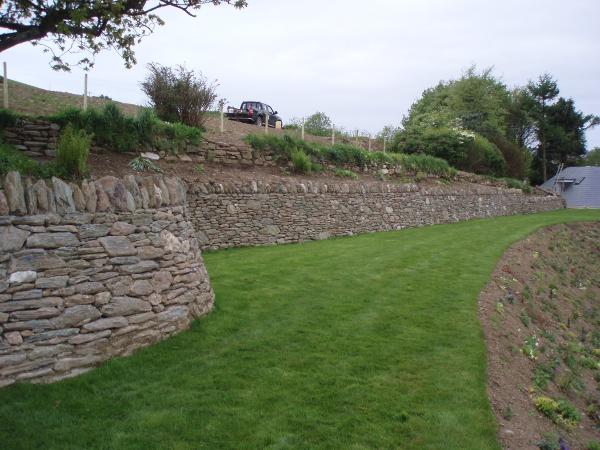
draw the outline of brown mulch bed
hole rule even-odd
[[[556,444],[561,436],[571,449],[584,449],[591,440],[600,440],[599,390],[600,338],[600,224],[596,222],[554,226],[540,231],[513,246],[506,252],[497,266],[490,282],[482,292],[479,299],[479,312],[486,340],[488,372],[488,394],[499,425],[499,439],[505,449],[538,449],[543,438]],[[534,398],[545,396],[556,400],[565,399],[575,406],[581,415],[581,422],[573,428],[558,425],[535,409]],[[524,351],[526,339],[536,336],[538,344],[531,358]]]

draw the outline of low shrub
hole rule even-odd
[[[70,124],[65,127],[59,139],[56,154],[56,165],[72,178],[81,178],[87,174],[87,163],[91,142],[91,136],[83,130],[77,130]]]
[[[535,408],[554,422],[567,428],[571,428],[577,425],[581,421],[581,416],[576,407],[564,399],[554,400],[552,398],[544,396],[534,398]]]
[[[18,120],[18,116],[11,110],[5,109],[0,109],[0,129],[3,129],[8,127],[12,127],[16,125]]]
[[[312,168],[312,164],[310,158],[303,151],[299,150],[292,151],[291,160],[295,171],[299,173],[310,173]]]
[[[412,129],[397,133],[391,146],[393,151],[408,154],[424,154],[444,159],[452,166],[475,173],[501,176],[506,173],[506,164],[504,156],[497,146],[484,137],[474,132],[446,127],[429,127]]]
[[[64,171],[53,162],[43,163],[37,162],[8,144],[0,143],[0,174],[5,174],[11,171],[17,171],[25,176],[30,176],[36,178],[50,178],[54,176],[66,178]]]
[[[170,123],[161,121],[152,110],[144,109],[135,117],[129,117],[124,115],[115,103],[107,103],[100,109],[90,109],[85,111],[75,108],[68,108],[53,116],[49,117],[50,120],[64,126],[70,124],[76,128],[92,134],[95,143],[112,151],[121,152],[134,151],[142,147],[157,148],[174,154],[184,150],[188,144],[199,145],[203,130],[180,123]]]
[[[508,178],[504,177],[506,178],[500,178],[499,180],[505,183],[508,187],[516,189],[520,189],[524,192],[527,193],[531,193],[532,189],[529,183],[512,178]]]
[[[358,175],[354,172],[350,170],[337,168],[334,171],[334,175],[340,177],[346,178],[357,179]]]
[[[345,144],[337,144],[333,146],[326,146],[301,140],[288,135],[282,137],[271,135],[262,135],[252,134],[245,137],[245,141],[254,149],[260,152],[271,152],[276,160],[285,161],[291,161],[296,152],[301,152],[313,161],[322,164],[327,163],[332,164],[339,168],[344,168],[344,166],[363,167],[370,164],[387,165],[407,174],[417,174],[422,173],[447,178],[455,176],[457,172],[445,160],[428,155],[420,154],[411,154],[411,155],[395,153],[369,152],[361,148]]]
[[[489,141],[481,135],[476,134],[467,144],[467,153],[463,168],[479,174],[488,174],[496,176],[503,176],[506,172],[506,163],[502,154],[496,145]]]
[[[150,63],[148,66],[149,74],[141,84],[143,90],[149,98],[151,104],[161,119],[168,122],[180,122],[192,127],[202,127],[208,112],[217,98],[216,90],[217,86],[216,82],[210,83],[201,73],[197,73],[181,65],[174,67],[163,66],[157,63]]]

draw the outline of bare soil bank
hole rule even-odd
[[[600,439],[599,393],[600,333],[600,223],[581,223],[566,225],[557,225],[540,231],[511,247],[498,264],[491,280],[480,295],[479,309],[487,346],[488,392],[499,426],[499,438],[504,449],[538,449],[541,441],[558,443],[559,436],[563,438],[571,449],[585,449],[590,441]],[[559,425],[536,409],[535,399],[542,396],[566,400],[576,407],[582,417],[580,423],[572,428]]]

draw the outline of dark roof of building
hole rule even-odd
[[[600,208],[600,167],[592,166],[586,166],[582,167],[568,167],[564,169],[558,174],[548,180],[539,187],[545,191],[560,194],[566,201],[567,207],[580,208]]]

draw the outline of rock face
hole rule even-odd
[[[184,185],[180,182],[151,180],[168,188],[172,185],[174,194],[168,198],[182,203],[155,209],[142,209],[142,194],[136,178],[130,177],[125,181],[109,178],[95,182],[84,182],[79,186],[54,179],[50,182],[25,183],[16,175],[4,178],[2,197],[9,183],[11,205],[7,200],[0,216],[0,386],[23,380],[53,381],[78,373],[114,356],[131,354],[137,348],[154,343],[187,327],[192,319],[207,313],[212,307],[213,295],[192,226],[187,220],[184,204],[185,194],[178,191]],[[29,192],[22,201],[18,190]],[[34,215],[22,215],[33,209]],[[26,201],[28,197],[35,197],[36,201]]]

